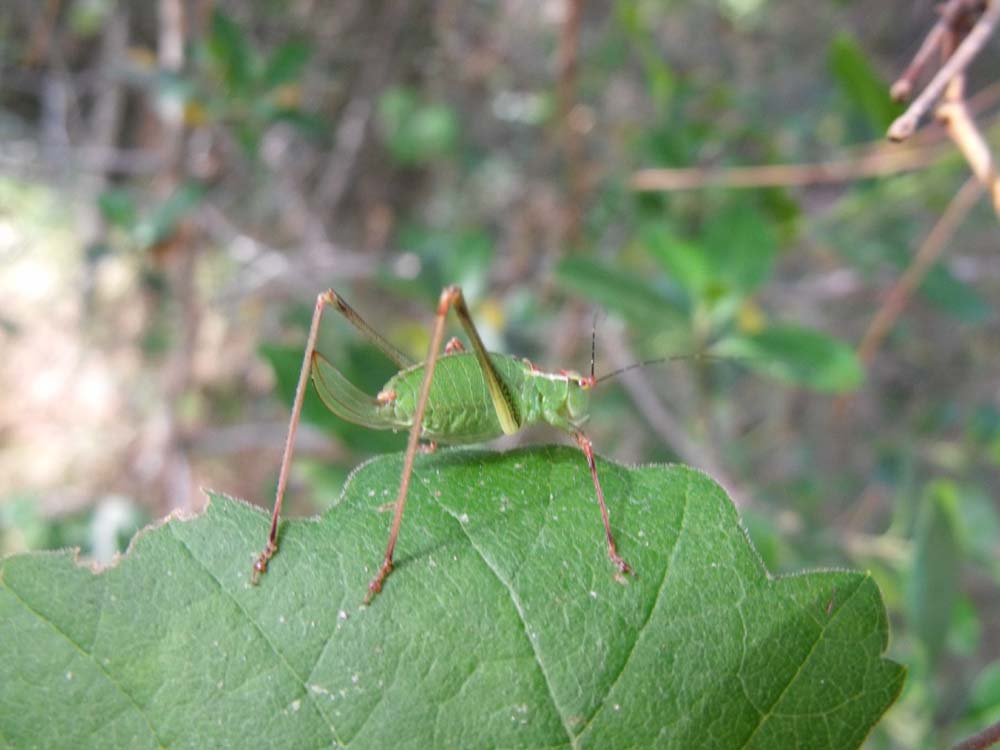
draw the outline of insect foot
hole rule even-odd
[[[270,540],[267,545],[254,564],[250,581],[252,585],[257,585],[259,580],[260,575],[266,573],[269,561],[277,551],[277,544]]]
[[[381,590],[386,577],[393,571],[393,564],[391,558],[385,559],[376,576],[369,584],[367,593],[364,600],[365,606],[370,605],[374,598]]]

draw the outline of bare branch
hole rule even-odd
[[[978,16],[982,11],[981,0],[949,0],[940,7],[940,17],[924,40],[913,60],[904,72],[891,87],[891,97],[897,101],[906,101],[910,97],[915,81],[934,53],[940,50],[945,42],[945,35],[962,24],[963,19],[973,15]]]
[[[808,164],[766,165],[726,168],[645,169],[634,172],[630,185],[635,191],[673,191],[699,189],[710,187],[738,188],[787,187],[837,183],[921,169],[933,163],[946,152],[943,147],[915,147],[899,150],[883,146],[866,148],[839,160]]]
[[[964,75],[959,75],[953,79],[945,95],[945,101],[939,106],[936,115],[947,127],[949,135],[962,152],[975,176],[991,194],[995,212],[1000,216],[1000,178],[987,142],[971,117],[963,97]]]
[[[950,80],[965,70],[982,49],[1000,18],[1000,0],[992,0],[973,28],[952,55],[942,66],[924,90],[903,114],[892,123],[887,134],[890,141],[902,141],[911,136],[915,131],[919,121],[941,95]]]

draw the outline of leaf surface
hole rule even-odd
[[[118,565],[98,573],[76,563],[71,553],[28,554],[7,559],[0,570],[0,706],[0,736],[17,748],[393,747],[614,748],[856,748],[902,687],[903,668],[881,657],[887,642],[887,614],[871,577],[848,571],[813,572],[780,579],[768,577],[723,491],[705,475],[682,466],[627,468],[601,460],[600,469],[620,550],[638,575],[618,581],[605,552],[602,527],[586,465],[577,450],[547,447],[500,453],[453,450],[419,457],[397,551],[397,568],[370,608],[361,606],[365,588],[381,557],[402,460],[399,455],[377,458],[354,473],[340,502],[318,520],[293,520],[282,525],[281,549],[257,588],[248,584],[252,561],[265,540],[267,520],[261,511],[217,495],[198,518],[170,520],[141,534]]]

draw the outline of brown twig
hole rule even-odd
[[[946,125],[949,135],[961,151],[969,164],[973,173],[983,186],[991,193],[994,210],[1000,216],[1000,179],[987,142],[971,117],[963,97],[964,75],[959,75],[952,79],[945,96],[945,100],[939,107],[936,113],[937,118]]]
[[[1000,0],[993,0],[986,8],[975,25],[958,47],[942,66],[921,94],[915,99],[907,110],[891,124],[887,134],[889,140],[899,142],[913,135],[920,120],[944,91],[949,81],[966,69],[983,47],[1000,19]]]
[[[910,97],[916,80],[931,57],[939,48],[947,27],[946,21],[942,18],[933,26],[910,64],[903,73],[892,85],[890,89],[890,94],[893,100],[899,102],[907,101]]]
[[[954,750],[986,750],[1000,742],[1000,722],[997,722],[978,733],[960,742],[954,746]]]
[[[946,152],[946,147],[939,145],[944,135],[936,130],[924,130],[909,142],[909,150],[887,145],[882,140],[849,149],[829,161],[811,164],[763,165],[745,167],[719,168],[642,169],[634,172],[630,186],[637,191],[673,191],[702,189],[708,187],[738,188],[795,187],[842,182],[920,169],[934,162]],[[984,112],[995,106],[1000,99],[1000,83],[995,83],[980,91],[967,102],[967,110],[972,113]]]
[[[974,14],[978,16],[982,11],[982,0],[949,0],[939,9],[940,17],[924,40],[909,66],[891,87],[891,97],[897,101],[905,101],[909,99],[916,80],[935,52],[941,49],[946,33],[953,32],[964,23],[965,19]]]
[[[981,193],[982,187],[977,178],[970,178],[953,198],[940,218],[925,239],[910,265],[889,291],[883,304],[877,312],[866,332],[859,347],[859,356],[865,364],[871,361],[884,339],[895,323],[913,293],[923,280],[932,265],[937,260]]]
[[[920,169],[930,165],[944,154],[945,148],[941,146],[925,146],[899,150],[879,145],[860,149],[857,154],[850,154],[845,158],[809,164],[762,165],[745,167],[717,168],[643,169],[633,173],[630,184],[635,191],[674,191],[700,189],[708,187],[742,188],[791,187],[844,182]]]
[[[557,89],[557,98],[559,129],[561,135],[568,203],[568,208],[563,237],[563,246],[568,248],[576,244],[579,237],[582,212],[582,202],[585,189],[583,182],[581,159],[582,148],[580,126],[574,121],[576,112],[575,104],[577,85],[579,30],[583,4],[582,0],[570,0],[566,4],[566,16],[562,25],[559,46],[559,65]]]

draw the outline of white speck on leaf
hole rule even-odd
[[[65,676],[66,680],[71,680],[75,677],[72,671],[66,671]]]
[[[469,516],[465,513],[464,513],[459,516],[459,521],[463,524],[467,524],[469,521]]]
[[[590,593],[589,594],[592,599],[597,599],[597,592],[593,590],[592,590],[588,592]]]
[[[301,705],[301,700],[297,699],[290,704],[290,707],[293,713],[298,711]]]
[[[341,620],[347,620],[349,616],[347,612],[343,610],[339,610],[338,614],[338,618]]]

